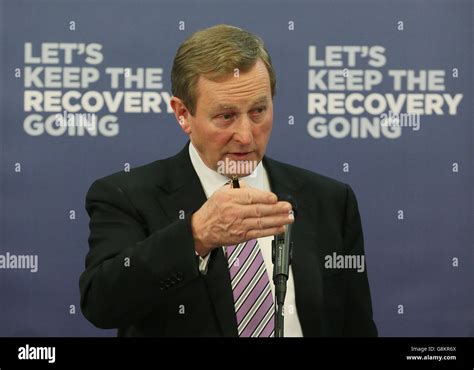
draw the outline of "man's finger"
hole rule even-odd
[[[281,215],[263,217],[257,218],[248,218],[243,220],[242,225],[249,230],[259,230],[282,226],[290,224],[294,222],[294,218],[293,218],[288,214],[279,214]]]
[[[291,203],[283,201],[280,201],[274,204],[265,204],[261,203],[245,205],[239,205],[239,216],[243,218],[261,217],[273,215],[284,214],[288,214],[291,209]]]
[[[277,202],[277,197],[274,193],[260,190],[250,187],[242,189],[233,189],[236,195],[235,201],[240,204],[247,205],[255,203],[274,204]]]
[[[252,230],[248,232],[246,236],[247,240],[259,238],[263,237],[276,235],[284,233],[285,229],[284,225],[279,227],[275,227],[258,230]]]

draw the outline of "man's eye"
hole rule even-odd
[[[259,108],[255,108],[254,111],[257,114],[262,114],[264,111],[265,113],[266,107],[257,107]]]
[[[228,121],[236,114],[232,113],[225,113],[221,114],[217,117],[223,119],[224,121]]]

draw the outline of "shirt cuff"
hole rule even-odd
[[[200,270],[201,274],[207,274],[207,270],[209,257],[211,253],[208,253],[205,257],[201,257],[195,250],[195,253],[198,258],[199,272]]]

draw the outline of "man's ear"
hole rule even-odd
[[[190,118],[191,114],[190,113],[184,104],[182,100],[174,96],[170,99],[170,105],[174,112],[176,118],[182,129],[185,133],[189,135],[191,132]]]

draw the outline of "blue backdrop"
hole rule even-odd
[[[172,90],[169,78],[172,61],[179,45],[196,30],[224,22],[261,35],[270,53],[277,73],[277,94],[274,101],[274,127],[267,152],[268,156],[350,183],[357,195],[364,228],[367,264],[376,322],[381,336],[470,336],[474,334],[472,146],[473,130],[472,94],[473,78],[472,1],[228,1],[12,1],[0,1],[1,21],[1,106],[0,336],[111,336],[116,331],[95,329],[80,313],[78,281],[88,248],[88,217],[84,208],[85,193],[94,179],[172,155],[182,148],[187,139],[166,105]],[[99,124],[95,132],[52,123],[57,114],[73,108],[78,103],[78,113],[96,113]],[[394,99],[401,104],[399,120],[383,121],[382,115],[397,105],[382,105]],[[359,114],[347,104],[350,94],[364,110]],[[321,105],[321,97],[341,99],[344,104]],[[149,75],[139,84],[138,68],[148,69]],[[376,79],[373,86],[361,83],[367,75]],[[153,99],[149,113],[144,108],[143,99]],[[340,78],[327,79],[331,70],[344,75]],[[117,109],[106,102],[116,98]],[[129,89],[122,82],[131,77]]]

